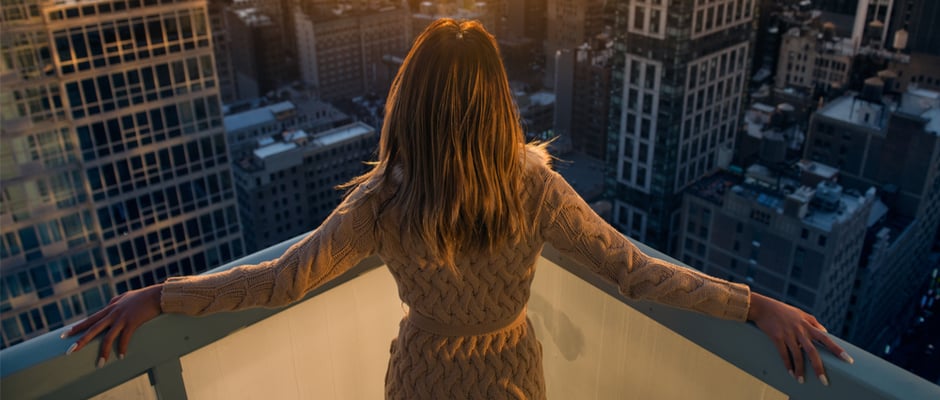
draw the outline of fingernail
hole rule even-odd
[[[121,360],[123,360],[125,356],[122,352],[121,354],[118,355],[118,359]]]
[[[798,383],[802,384],[806,381],[805,380],[803,376],[799,376],[797,379]]]
[[[72,352],[76,349],[77,345],[77,343],[73,343],[67,350],[65,354],[68,355],[72,354]]]
[[[795,379],[796,377],[793,370],[788,370],[789,375],[793,378]]]
[[[824,374],[820,374],[818,377],[821,382],[824,386],[829,386],[829,382],[827,376]]]
[[[847,352],[843,352],[840,354],[840,358],[846,362],[847,362],[850,364],[854,364],[854,360]]]
[[[107,360],[103,357],[100,357],[97,362],[96,365],[97,368],[101,368],[105,365],[106,361]]]

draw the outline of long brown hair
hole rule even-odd
[[[457,251],[483,251],[517,241],[528,233],[530,227],[522,202],[524,153],[524,138],[517,110],[495,39],[478,22],[441,19],[429,25],[416,40],[394,80],[387,101],[377,160],[372,170],[343,186],[350,188],[367,183],[371,193],[394,192],[378,213],[391,206],[399,211],[401,232],[426,244],[429,261],[453,267]]]

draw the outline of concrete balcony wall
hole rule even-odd
[[[373,257],[292,307],[280,310],[259,309],[194,318],[165,314],[138,330],[125,361],[111,360],[104,368],[94,369],[98,347],[93,344],[67,358],[63,353],[73,340],[60,340],[56,331],[0,352],[0,398],[193,399],[304,399],[308,398],[369,399],[382,398],[389,344],[405,311],[389,272]],[[848,366],[828,354],[825,358],[832,387],[823,387],[810,373],[802,386],[789,377],[769,340],[755,327],[642,302],[625,301],[615,296],[615,289],[547,247],[540,260],[529,306],[529,317],[543,345],[545,374],[550,398],[739,399],[940,399],[940,388],[846,343],[846,348],[858,361]],[[275,257],[297,238],[222,267],[258,262]]]

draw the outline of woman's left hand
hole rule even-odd
[[[138,327],[161,314],[161,301],[162,285],[158,284],[146,288],[130,291],[114,297],[107,306],[72,327],[63,333],[61,337],[65,339],[71,336],[81,334],[80,338],[67,350],[66,355],[81,349],[96,337],[104,333],[100,348],[97,364],[99,368],[105,364],[109,358],[113,343],[118,339],[118,356],[122,359],[127,351],[131,337]]]
[[[804,383],[804,352],[809,359],[813,369],[822,384],[828,386],[829,382],[821,358],[813,341],[819,342],[831,352],[846,362],[853,363],[854,361],[843,349],[830,338],[825,328],[817,321],[815,317],[799,309],[768,297],[751,292],[751,304],[748,314],[747,319],[754,322],[773,342],[790,374],[796,378],[800,383]]]

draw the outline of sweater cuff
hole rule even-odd
[[[723,316],[722,318],[739,321],[746,321],[750,305],[750,290],[749,285],[737,283],[729,283],[730,287],[729,290],[730,292]]]
[[[161,294],[161,308],[164,313],[185,313],[184,307],[185,305],[183,290],[183,286],[187,279],[186,277],[169,277],[163,284]]]

